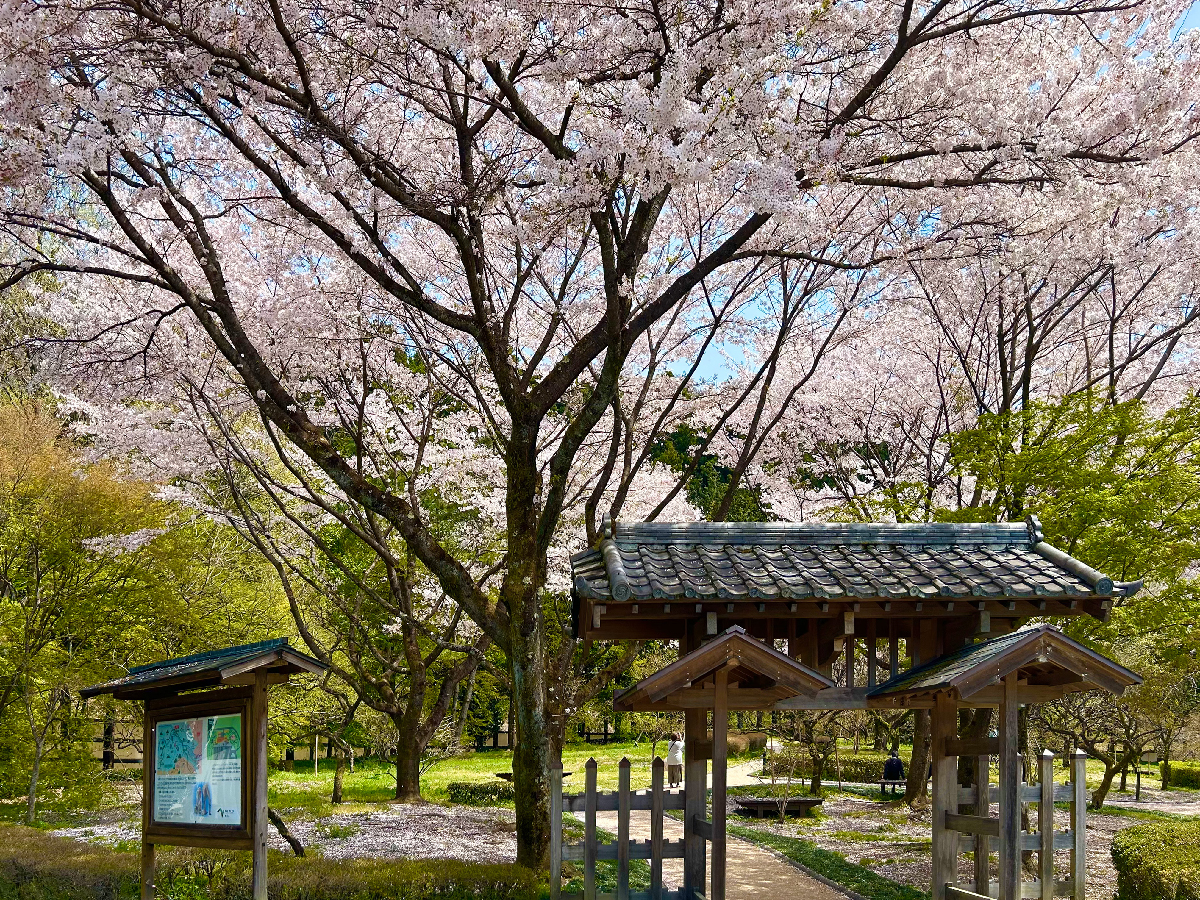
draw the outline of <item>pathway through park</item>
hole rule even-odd
[[[768,851],[730,835],[727,844],[727,900],[837,900],[846,900],[846,895],[812,878]],[[728,785],[757,784],[759,780],[750,776],[751,771],[761,771],[761,763],[756,762],[729,768]],[[630,838],[644,840],[650,839],[650,813],[646,811],[632,811],[630,825]],[[664,887],[677,888],[682,886],[682,860],[674,859],[663,862]],[[664,817],[664,837],[673,840],[683,838],[682,821],[669,817]],[[597,826],[613,834],[617,833],[617,812],[597,812]]]

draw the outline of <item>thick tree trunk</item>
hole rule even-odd
[[[914,716],[914,738],[906,785],[905,802],[912,805],[927,795],[927,777],[930,758],[930,726],[931,718],[928,710],[916,710]]]
[[[546,713],[546,688],[539,627],[534,627],[531,633],[521,634],[522,629],[514,627],[511,658],[516,715],[516,744],[513,751],[514,784],[517,801],[516,809],[518,850],[517,863],[539,872],[548,864],[549,842],[549,788],[550,738]]]
[[[397,744],[395,765],[396,783],[395,800],[402,802],[412,802],[421,800],[420,783],[420,761],[423,749],[410,731],[408,735],[403,734]],[[401,717],[397,722],[397,728],[403,727],[407,717]]]

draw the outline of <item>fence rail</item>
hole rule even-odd
[[[551,851],[550,900],[703,900],[702,894],[684,889],[664,889],[662,882],[662,860],[684,858],[685,840],[665,840],[663,822],[665,810],[685,810],[685,791],[664,789],[665,762],[657,756],[652,762],[652,787],[647,791],[631,791],[630,786],[630,761],[625,757],[619,764],[618,791],[597,791],[597,763],[590,758],[585,765],[585,791],[581,794],[563,795],[561,764],[551,769]],[[564,861],[583,862],[583,892],[562,891],[562,870]],[[563,816],[565,812],[582,812],[584,816],[584,841],[568,843],[563,838]],[[650,891],[630,891],[630,860],[647,860],[650,865]],[[596,817],[598,811],[617,811],[617,840],[603,843],[598,840]],[[617,861],[616,892],[597,891],[596,864],[601,861]],[[630,835],[630,814],[632,810],[649,811],[651,838],[633,840]]]

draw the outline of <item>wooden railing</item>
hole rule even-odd
[[[1054,754],[1047,749],[1039,760],[1039,785],[1021,784],[1018,795],[1021,802],[1038,805],[1037,831],[1019,834],[1020,850],[1038,852],[1038,879],[1020,883],[1020,897],[1046,900],[1061,897],[1084,900],[1086,883],[1086,816],[1087,796],[1085,782],[1086,755],[1078,750],[1071,757],[1071,784],[1054,786]],[[987,811],[983,813],[985,791],[988,805],[998,800],[998,787],[987,787],[986,774],[981,783],[969,788],[958,788],[958,804],[976,805],[976,815],[945,812],[946,831],[959,833],[958,852],[975,851],[975,880],[966,884],[946,883],[945,890],[946,900],[988,900],[998,895],[998,883],[988,878],[988,856],[994,839],[1000,838],[1002,823]],[[1055,878],[1054,851],[1071,850],[1069,877],[1060,881]],[[1054,831],[1054,802],[1069,803],[1070,827],[1065,831]],[[988,756],[977,758],[977,768],[987,765]]]
[[[684,791],[664,789],[664,762],[656,756],[652,764],[652,785],[649,791],[631,791],[630,786],[630,761],[626,758],[619,763],[618,791],[601,793],[597,789],[597,763],[590,758],[585,765],[585,789],[582,794],[564,795],[562,765],[551,769],[551,839],[550,900],[688,900],[685,890],[667,890],[662,885],[662,863],[664,859],[683,859],[685,841],[664,839],[664,813],[668,810],[685,810]],[[561,891],[563,861],[583,861],[583,892]],[[617,862],[616,892],[597,892],[596,863],[605,860]],[[630,860],[649,860],[650,883],[648,891],[630,892]],[[597,836],[597,815],[599,811],[617,811],[617,833],[615,842],[600,843]],[[568,843],[563,840],[563,815],[583,812],[584,842]],[[630,838],[630,813],[635,810],[650,812],[650,839],[639,840]]]

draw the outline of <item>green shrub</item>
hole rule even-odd
[[[1114,837],[1111,853],[1118,876],[1118,900],[1200,900],[1200,821],[1146,823],[1122,830]]]
[[[861,752],[857,754],[839,754],[839,758],[830,757],[824,769],[823,782],[834,782],[838,780],[839,762],[842,781],[872,784],[878,782],[882,779],[884,763],[888,754],[873,752]],[[798,779],[809,779],[812,774],[812,761],[806,754],[802,753],[794,756],[789,756],[774,762],[785,762],[789,759],[793,760],[792,777]],[[777,770],[777,777],[785,777],[785,772]],[[768,773],[772,762],[769,758],[768,763]]]
[[[1192,762],[1171,762],[1169,768],[1169,786],[1200,789],[1200,763]],[[1163,780],[1163,788],[1168,786],[1166,776]],[[1163,775],[1163,766],[1160,764],[1160,775]]]
[[[511,865],[481,865],[449,860],[406,860],[297,858],[272,851],[269,857],[268,893],[272,900],[466,900],[535,900],[543,888],[536,873]],[[137,900],[139,880],[139,854],[76,842],[19,826],[0,826],[0,900]],[[159,854],[156,879],[158,894],[166,900],[247,900],[251,897],[250,854],[170,848]]]
[[[495,781],[493,782],[449,782],[446,787],[447,798],[452,803],[475,806],[484,806],[515,801],[515,793],[514,786],[511,782]]]

